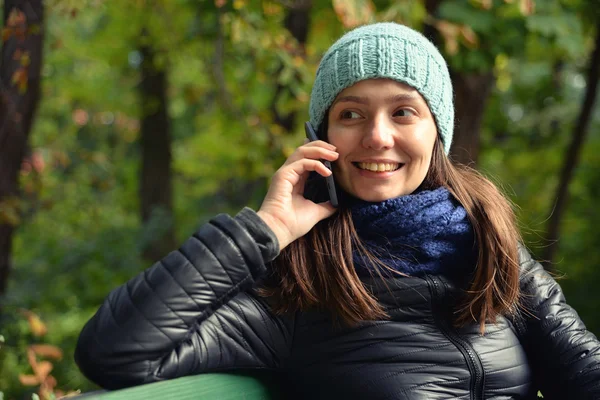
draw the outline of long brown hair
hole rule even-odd
[[[289,245],[272,264],[272,279],[259,291],[260,295],[272,297],[275,313],[285,313],[315,308],[326,309],[347,324],[352,325],[360,321],[385,319],[387,315],[374,296],[369,292],[355,272],[353,260],[353,251],[358,252],[376,266],[386,268],[363,245],[354,227],[349,209],[340,204],[338,212],[331,217],[318,223],[309,233]],[[464,208],[473,227],[479,254],[472,280],[456,313],[455,323],[460,326],[476,321],[480,324],[480,332],[485,332],[485,322],[495,322],[498,315],[509,315],[516,311],[519,299],[519,278],[518,245],[520,237],[511,203],[492,182],[470,167],[454,164],[443,152],[439,137],[434,146],[430,168],[421,188],[430,189],[445,186]],[[326,191],[319,183],[321,179],[308,183],[307,197],[315,200]]]

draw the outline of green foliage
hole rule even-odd
[[[169,80],[169,113],[172,120],[175,229],[180,242],[203,222],[219,212],[236,213],[242,206],[258,207],[272,174],[303,138],[302,123],[307,117],[309,90],[321,54],[353,23],[338,16],[345,2],[313,2],[308,43],[302,48],[284,27],[285,1],[178,1],[118,2],[53,0],[47,3],[46,46],[42,100],[31,139],[32,153],[40,156],[44,166],[22,175],[24,217],[14,241],[14,269],[5,301],[8,311],[0,324],[5,343],[0,350],[0,386],[6,398],[30,398],[31,390],[20,385],[17,375],[31,372],[27,364],[26,347],[37,340],[16,309],[32,309],[47,321],[48,333],[44,340],[61,348],[66,356],[55,364],[53,372],[59,388],[89,390],[93,387],[77,370],[71,358],[78,332],[109,291],[146,267],[140,256],[145,241],[166,227],[159,212],[148,226],[140,226],[138,193],[139,151],[137,143],[141,113],[137,89],[140,78],[140,45],[151,45],[160,56],[156,63],[167,71]],[[428,24],[447,28],[444,44],[456,39],[457,48],[444,47],[453,69],[461,73],[494,71],[499,82],[486,108],[480,169],[498,181],[515,202],[527,244],[537,253],[546,245],[543,236],[564,154],[583,94],[582,74],[592,35],[583,0],[538,0],[534,13],[523,13],[517,1],[493,0],[489,9],[484,1],[444,0],[435,19],[426,15],[423,2],[381,1],[347,2],[366,13],[369,20],[397,20],[418,28]],[[600,332],[600,320],[595,312],[600,302],[594,290],[600,283],[600,256],[594,247],[600,242],[598,205],[600,172],[600,115],[598,111],[572,187],[568,212],[565,218],[557,269],[567,276],[562,282],[568,298],[595,333]],[[275,123],[272,110],[297,113],[296,127],[288,133]],[[287,87],[288,93],[273,104],[277,84]]]

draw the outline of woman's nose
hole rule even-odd
[[[392,148],[394,144],[393,129],[392,123],[383,116],[377,116],[373,120],[363,138],[362,143],[365,148],[377,150]]]

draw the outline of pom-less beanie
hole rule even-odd
[[[449,153],[453,134],[454,120],[453,91],[447,64],[437,48],[422,34],[403,25],[388,22],[361,26],[347,33],[331,46],[323,57],[318,68],[311,95],[309,111],[311,124],[316,130],[321,124],[327,111],[338,94],[343,90],[360,81],[373,78],[387,78],[404,83],[416,89],[426,101],[434,117],[439,135],[444,146],[445,154]]]

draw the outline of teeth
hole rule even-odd
[[[399,164],[397,163],[369,163],[359,162],[357,164],[359,168],[366,170],[377,172],[393,171],[399,168]]]

